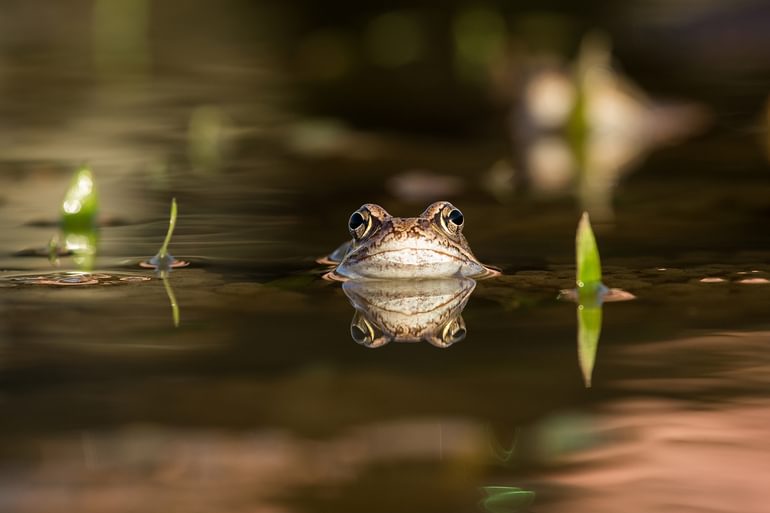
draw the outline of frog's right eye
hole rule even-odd
[[[372,223],[372,217],[368,209],[362,207],[351,215],[348,223],[348,227],[351,235],[355,240],[361,240],[371,231]]]

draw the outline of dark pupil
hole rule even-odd
[[[448,218],[452,223],[458,226],[462,225],[464,221],[464,217],[462,213],[457,209],[454,209],[449,213]]]
[[[453,340],[459,340],[465,337],[467,331],[463,328],[459,328],[454,332],[452,336]]]
[[[349,228],[354,231],[365,223],[363,216],[358,212],[356,212],[351,215],[349,222]]]

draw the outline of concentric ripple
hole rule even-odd
[[[65,287],[84,286],[109,286],[148,281],[153,278],[147,276],[124,273],[110,273],[60,272],[52,272],[48,273],[22,274],[0,277],[0,287],[39,286]]]

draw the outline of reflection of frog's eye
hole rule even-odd
[[[371,336],[370,332],[361,328],[360,326],[352,325],[350,331],[351,329],[351,338],[356,342],[360,344],[365,344],[371,341]]]
[[[446,348],[464,339],[467,333],[462,317],[457,317],[446,324],[441,332],[441,336],[434,340],[430,340],[431,343],[439,347]]]
[[[453,235],[459,233],[462,229],[464,222],[464,216],[460,210],[450,205],[442,212],[440,219],[442,227],[449,233]]]
[[[451,345],[464,339],[467,332],[464,326],[462,326],[456,323],[452,323],[448,325],[443,334],[443,340],[447,345]]]
[[[356,311],[351,322],[350,330],[351,338],[357,343],[370,348],[378,348],[388,343],[389,339],[383,335],[381,331],[377,327],[367,320],[361,312]]]
[[[369,231],[372,224],[371,216],[369,212],[366,208],[361,208],[352,214],[349,220],[348,227],[351,235],[354,239],[359,240],[363,238]]]

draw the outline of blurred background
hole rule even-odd
[[[770,396],[767,303],[770,284],[770,4],[758,0],[533,2],[338,2],[223,0],[0,0],[0,405],[0,510],[11,512],[68,511],[302,512],[307,511],[692,511],[760,513],[768,502]],[[324,283],[315,260],[348,238],[346,219],[362,203],[379,203],[394,215],[413,216],[441,198],[450,200],[466,214],[465,234],[479,260],[503,268],[503,277],[478,283],[465,313],[467,339],[447,349],[396,343],[374,350],[357,345],[348,334],[352,310],[340,286]],[[600,350],[577,354],[575,305],[556,301],[560,289],[574,286],[574,229],[582,211],[590,212],[602,254],[606,284],[633,292],[637,300],[606,307]],[[84,163],[91,167],[100,199],[99,228],[87,239],[98,286],[61,287],[82,264],[65,253],[55,263],[46,258],[72,171]],[[162,281],[135,265],[156,252],[166,233],[170,198],[179,202],[180,216],[170,250],[193,264]],[[169,302],[182,311],[175,328]]]

